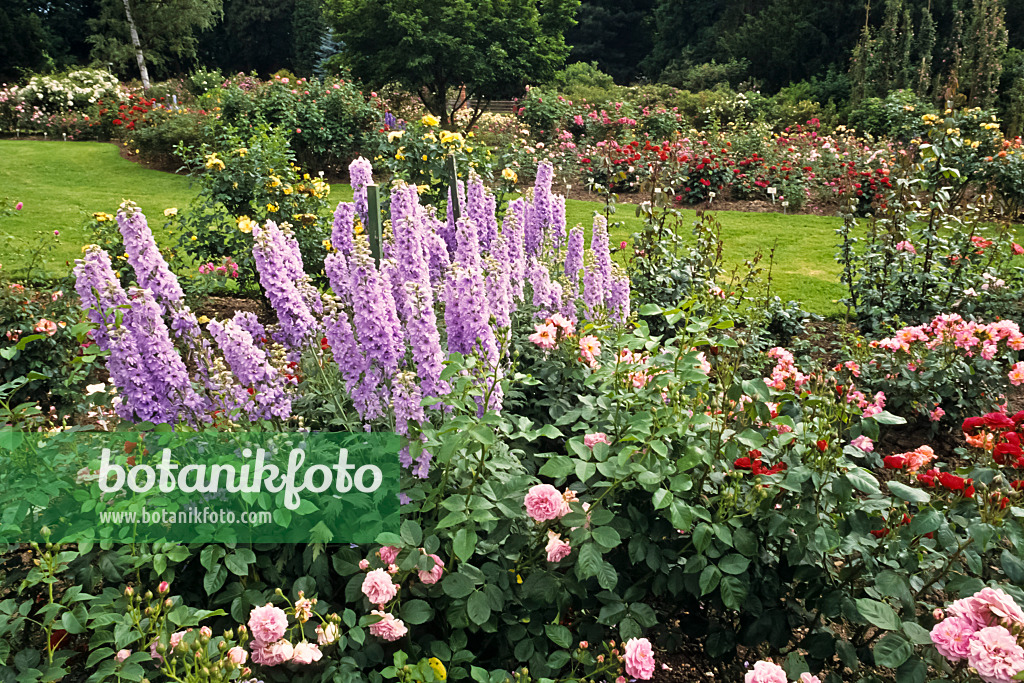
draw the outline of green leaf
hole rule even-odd
[[[846,477],[852,486],[863,493],[874,494],[879,493],[880,489],[877,481],[875,477],[867,471],[859,468],[855,468],[846,473]]]
[[[737,576],[726,576],[721,579],[720,590],[723,603],[726,607],[738,611],[742,609],[748,593],[748,583],[743,579]]]
[[[70,634],[80,634],[85,632],[85,628],[76,616],[71,611],[66,611],[61,616],[61,622],[65,630]]]
[[[567,648],[572,644],[572,633],[567,627],[555,624],[547,624],[544,626],[547,637],[560,647]]]
[[[239,556],[236,552],[228,555],[224,559],[225,565],[227,569],[237,576],[248,576],[248,564],[243,557]]]
[[[425,623],[433,617],[433,611],[429,604],[423,600],[417,599],[403,602],[401,608],[401,619],[407,623],[416,625]]]
[[[574,466],[572,459],[567,456],[561,455],[550,457],[539,470],[539,475],[550,477],[556,479],[567,476],[573,472]]]
[[[401,524],[400,531],[400,535],[403,542],[406,546],[415,548],[421,545],[423,533],[418,523],[412,520],[407,520]]]
[[[876,665],[891,668],[897,668],[907,661],[913,653],[913,646],[902,636],[896,633],[888,633],[877,642],[873,649],[874,658]]]
[[[895,496],[905,501],[920,504],[927,504],[930,500],[930,495],[924,491],[912,487],[897,481],[888,481],[887,485],[891,493]]]
[[[888,425],[895,425],[906,424],[907,420],[902,417],[894,415],[884,410],[869,417],[864,419],[872,419],[879,424]]]
[[[1012,554],[1008,549],[1004,549],[1001,558],[1001,565],[1003,570],[1010,581],[1019,586],[1024,586],[1024,562],[1019,558]]]
[[[714,590],[718,585],[721,578],[721,571],[714,565],[706,566],[700,575],[699,584],[702,596],[707,594]]]
[[[483,592],[477,591],[470,595],[467,605],[467,614],[472,622],[478,625],[486,623],[490,617],[491,613],[490,603],[486,595]]]
[[[442,587],[446,595],[456,599],[468,597],[474,590],[474,583],[462,573],[451,573],[446,576],[442,582]]]
[[[739,575],[745,573],[750,563],[749,559],[738,554],[733,553],[724,557],[718,561],[718,566],[721,571],[727,574]]]
[[[595,544],[587,543],[581,548],[577,564],[577,574],[582,580],[593,576],[597,576],[601,570],[603,563],[602,554]]]
[[[477,543],[477,535],[475,531],[465,527],[460,529],[456,532],[453,544],[453,550],[456,556],[463,561],[468,561],[472,556]]]
[[[671,502],[673,497],[670,491],[664,489],[660,489],[654,493],[652,497],[652,502],[655,510],[661,509],[667,507]]]
[[[604,526],[593,529],[592,534],[594,541],[603,547],[610,550],[621,544],[621,538],[618,532],[613,527]]]
[[[871,624],[879,628],[892,631],[900,629],[902,623],[899,617],[893,608],[882,602],[867,598],[861,598],[856,600],[856,606],[859,613]]]

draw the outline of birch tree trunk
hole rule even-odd
[[[130,31],[132,42],[135,52],[144,91],[147,92],[150,88],[150,82],[143,52],[135,23],[130,8],[130,0],[123,0],[126,16]]]

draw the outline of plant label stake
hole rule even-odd
[[[366,227],[371,254],[379,266],[382,256],[381,248],[382,238],[382,231],[380,205],[379,188],[375,183],[367,184],[367,205],[368,224]]]
[[[455,159],[454,154],[449,154],[445,163],[447,176],[449,180],[449,188],[452,206],[453,219],[457,223],[461,215],[458,194],[458,179]]]

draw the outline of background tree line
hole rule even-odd
[[[816,101],[854,102],[901,88],[940,102],[954,91],[971,103],[991,105],[1013,88],[1024,88],[1024,0],[572,0],[437,0],[386,0],[130,0],[152,77],[157,79],[203,67],[268,74],[284,69],[305,77],[313,74],[320,59],[348,45],[342,60],[367,82],[396,81],[418,88],[427,83],[435,94],[456,83],[475,83],[490,96],[512,96],[526,84],[543,82],[565,61],[593,62],[618,83],[659,82],[691,90],[721,87],[760,89],[766,95],[797,83]],[[6,0],[0,7],[0,79],[12,80],[27,72],[51,71],[78,64],[99,63],[122,77],[137,77],[123,0]]]

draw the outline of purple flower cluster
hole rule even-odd
[[[296,350],[309,338],[317,324],[306,297],[297,285],[297,280],[302,277],[302,262],[294,238],[272,221],[267,221],[266,226],[253,228],[254,243],[253,250],[255,264],[265,293],[278,316],[280,329],[274,338],[290,349]]]
[[[592,264],[586,269],[584,277],[584,299],[586,320],[596,320],[600,314],[600,310],[608,305],[613,281],[611,256],[607,226],[607,221],[604,216],[599,214],[594,217],[591,242],[591,250],[594,259]]]
[[[281,373],[269,363],[266,353],[256,345],[250,332],[232,320],[223,322],[211,321],[206,327],[217,343],[234,375],[249,395],[249,400],[239,407],[254,421],[275,418],[286,420],[291,416],[291,400],[285,392],[285,380]]]
[[[177,277],[173,274],[158,248],[145,216],[134,203],[127,201],[121,205],[116,218],[123,240],[129,263],[134,269],[139,287],[150,290],[163,313],[171,316],[171,327],[176,336],[188,335],[195,336],[198,331],[198,323],[195,317],[184,304],[184,294]]]
[[[91,322],[96,326],[93,337],[101,350],[108,352],[111,348],[108,330],[114,326],[119,309],[127,309],[129,304],[127,296],[113,270],[109,255],[96,245],[90,245],[86,250],[84,258],[77,260],[73,270],[76,280],[76,290]]]
[[[368,213],[367,186],[373,183],[371,162],[363,157],[357,157],[349,166],[350,183],[354,192],[354,202],[355,210],[364,226],[368,223]]]
[[[331,236],[331,242],[336,250],[346,255],[351,252],[355,228],[354,222],[356,211],[355,203],[340,202],[335,210]]]

